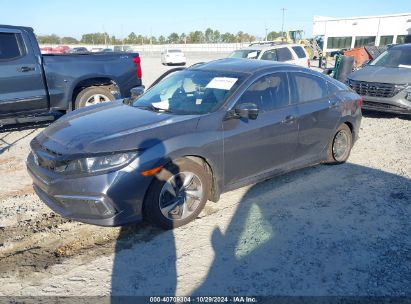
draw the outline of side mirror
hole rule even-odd
[[[131,89],[130,91],[131,95],[131,99],[137,99],[139,97],[144,94],[145,86],[141,85],[143,86],[138,86]]]
[[[237,116],[241,118],[248,118],[252,120],[258,119],[257,118],[259,111],[259,110],[256,104],[252,103],[243,103],[239,105],[234,109]]]

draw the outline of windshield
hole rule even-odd
[[[232,53],[231,53],[229,57],[236,58],[245,58],[254,59],[258,58],[259,55],[261,51],[259,50],[237,50]]]
[[[163,112],[168,112],[181,115],[188,114],[203,114],[215,111],[223,104],[226,99],[239,85],[243,77],[243,74],[209,71],[187,70],[176,72],[165,78],[139,98],[133,104],[133,106],[148,110]]]
[[[374,66],[395,67],[404,67],[411,68],[411,53],[409,49],[401,48],[398,48],[394,49],[390,49],[386,51],[383,53],[373,61],[369,64]]]

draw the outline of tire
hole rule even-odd
[[[97,104],[102,102],[106,102],[115,100],[115,98],[108,88],[104,87],[101,87],[94,86],[83,89],[79,94],[78,94],[75,100],[75,109]],[[95,101],[93,101],[97,98],[92,96],[99,96],[99,100]]]
[[[353,144],[352,133],[350,129],[346,124],[342,124],[336,131],[328,147],[327,152],[327,162],[331,164],[340,164],[345,162],[349,157]],[[345,150],[344,147],[342,147],[345,146]]]
[[[211,182],[209,176],[201,165],[188,159],[181,159],[164,167],[155,177],[148,190],[144,200],[143,211],[144,217],[154,225],[167,230],[182,226],[194,220],[200,213],[204,207],[207,200]],[[184,183],[190,179],[190,174],[192,174],[192,180],[187,185],[184,190],[178,190]]]

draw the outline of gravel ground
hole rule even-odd
[[[145,223],[119,228],[96,227],[66,220],[51,212],[33,193],[30,179],[25,170],[24,162],[29,150],[29,142],[44,126],[0,132],[0,286],[0,296],[58,295],[62,296],[107,295],[187,295],[192,294],[217,295],[411,295],[411,222],[411,120],[395,116],[371,114],[363,118],[360,135],[348,163],[337,166],[318,165],[224,194],[218,203],[209,202],[204,211],[196,221],[173,231],[161,231]],[[146,85],[167,68],[157,64],[158,58],[145,58]],[[188,64],[200,61],[193,57]]]

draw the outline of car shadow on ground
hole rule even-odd
[[[338,296],[367,295],[410,295],[411,270],[411,224],[409,220],[411,209],[411,180],[401,176],[370,168],[347,163],[339,166],[320,165],[291,173],[251,186],[237,202],[238,207],[227,225],[223,225],[224,215],[217,219],[213,215],[198,219],[187,228],[195,237],[197,229],[207,230],[208,239],[193,238],[193,243],[179,249],[177,257],[174,231],[159,232],[149,243],[136,242],[123,251],[119,245],[116,251],[112,275],[112,296],[125,295],[131,296],[142,295],[181,295],[180,287],[189,295],[299,295]],[[202,255],[201,249],[211,242],[215,257],[210,267],[200,257],[195,264],[185,264],[183,259],[188,259],[190,254]],[[222,209],[234,197],[228,193],[221,198]],[[185,269],[176,269],[177,258],[180,265],[185,265]],[[177,290],[177,271],[180,288]],[[195,283],[203,276],[200,284]]]
[[[51,122],[42,122],[34,124],[32,123],[28,124],[10,125],[4,126],[0,128],[0,155],[8,150],[20,141],[34,133],[38,129],[47,127]],[[29,129],[29,132],[23,132],[17,136],[13,136],[13,140],[8,138],[10,136],[15,132],[25,131]]]

